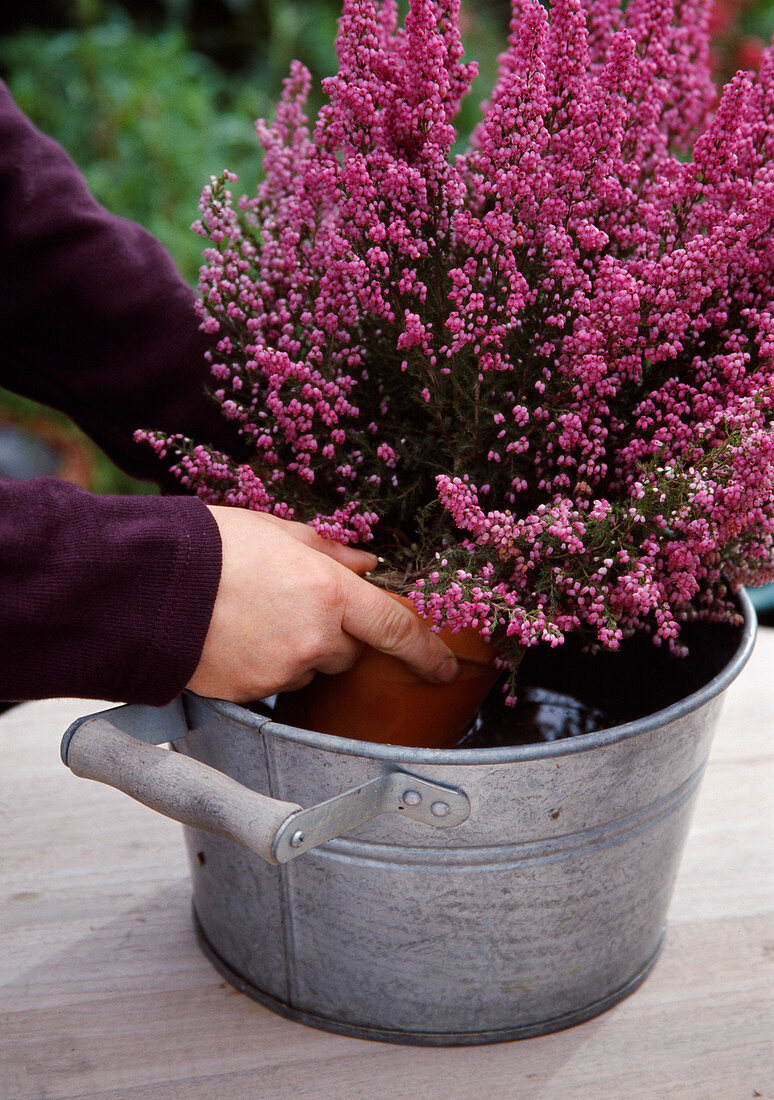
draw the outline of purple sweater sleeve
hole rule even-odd
[[[239,441],[205,393],[207,339],[199,332],[192,293],[164,249],[140,227],[111,215],[94,201],[80,173],[59,145],[39,133],[17,109],[4,85],[0,87],[0,385],[67,412],[125,471],[165,483],[165,472],[151,450],[134,444],[131,434],[140,426],[177,431],[234,451]],[[161,704],[174,697],[185,685],[197,665],[220,580],[221,548],[217,526],[201,500],[182,497],[99,498],[50,479],[21,483],[0,480],[0,699],[22,699],[69,695]]]
[[[64,695],[160,705],[170,700],[186,685],[198,662],[220,576],[220,537],[210,513],[198,499],[182,497],[97,497],[61,481],[44,477],[27,483],[0,481],[0,699],[29,699]]]

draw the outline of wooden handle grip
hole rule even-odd
[[[276,863],[272,853],[273,842],[278,829],[289,817],[301,809],[299,805],[269,798],[246,787],[205,764],[184,755],[141,742],[117,729],[103,716],[84,723],[73,733],[67,751],[67,764],[76,775],[102,782],[123,792],[147,806],[185,825],[232,839],[272,863]]]

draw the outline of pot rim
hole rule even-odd
[[[736,595],[744,618],[744,623],[738,647],[723,670],[697,691],[669,706],[640,719],[558,741],[485,749],[437,749],[390,745],[325,734],[280,723],[265,715],[250,711],[237,704],[223,700],[198,696],[191,692],[184,693],[226,718],[253,729],[258,733],[268,733],[329,752],[405,764],[461,765],[504,764],[542,759],[595,749],[674,722],[694,712],[722,693],[739,674],[749,658],[755,642],[757,623],[752,601],[742,588]]]

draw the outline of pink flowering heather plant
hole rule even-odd
[[[458,0],[413,0],[402,28],[392,0],[345,0],[338,38],[339,74],[323,83],[328,100],[311,129],[304,112],[311,78],[295,63],[272,126],[258,122],[265,175],[255,197],[233,201],[228,172],[204,190],[196,230],[209,240],[200,281],[202,327],[218,337],[211,366],[224,415],[237,422],[253,453],[241,464],[203,444],[141,431],[161,455],[170,454],[181,483],[208,500],[305,520],[328,539],[368,545],[383,557],[392,580],[435,623],[457,629],[471,625],[496,642],[504,664],[514,667],[523,648],[580,632],[592,646],[614,647],[637,630],[680,651],[680,624],[689,618],[731,619],[734,589],[774,578],[774,412],[774,52],[766,51],[758,77],[739,72],[719,99],[709,76],[709,0],[555,0],[548,13],[537,0],[517,0],[497,83],[466,153],[455,156],[453,118],[476,70],[462,61]]]

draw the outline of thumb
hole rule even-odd
[[[414,612],[391,598],[386,592],[350,572],[344,580],[343,589],[344,610],[341,627],[349,634],[376,649],[400,659],[425,680],[448,683],[457,676],[458,666],[453,653],[424,623]]]

